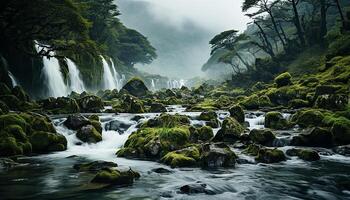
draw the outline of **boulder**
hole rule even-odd
[[[333,85],[320,85],[316,87],[315,92],[315,96],[316,98],[321,95],[330,94],[334,94],[339,90],[341,89],[341,86]]]
[[[332,126],[331,131],[334,137],[334,139],[337,144],[344,145],[350,144],[350,120],[343,118],[339,118],[338,120],[334,122]]]
[[[217,120],[218,116],[215,111],[204,111],[206,112],[202,112],[198,118],[200,120],[206,121],[206,125],[209,126],[213,128],[215,128],[219,127],[219,123],[220,123],[218,119]]]
[[[166,113],[162,113],[160,116],[149,120],[141,126],[146,127],[163,127],[172,128],[178,126],[183,126],[190,125],[190,121],[188,116],[184,115],[177,114],[173,115]]]
[[[164,104],[160,103],[152,103],[150,108],[149,112],[156,113],[168,112],[167,111],[167,110]]]
[[[333,152],[334,152],[341,155],[346,156],[350,156],[350,145],[346,145],[342,146],[338,146],[334,148],[333,147]]]
[[[229,110],[230,116],[234,118],[240,123],[244,123],[245,121],[245,115],[242,107],[238,105],[234,105],[236,106],[232,106]]]
[[[2,101],[0,101],[0,108],[2,112],[2,114],[7,114],[9,111],[9,107]]]
[[[106,168],[118,167],[118,164],[114,163],[115,162],[98,161],[94,161],[89,163],[76,164],[72,167],[78,171],[83,172],[81,171],[90,172],[97,172]]]
[[[323,124],[323,121],[324,117],[323,113],[318,110],[314,109],[310,109],[306,110],[301,110],[297,112],[297,113],[293,115],[292,120],[293,121],[298,124],[302,128],[319,126]]]
[[[218,132],[213,139],[213,141],[218,142],[234,142],[238,140],[243,132],[244,132],[244,129],[242,125],[235,119],[231,117],[227,117],[223,122],[222,127]]]
[[[4,95],[0,96],[0,101],[4,102],[11,110],[13,110],[17,111],[22,110],[21,107],[21,106],[23,102],[20,101],[16,96],[12,95]]]
[[[89,143],[96,143],[102,141],[102,137],[101,133],[100,133],[96,130],[94,126],[90,125],[86,125],[82,127],[81,127],[78,131],[76,135],[81,141]]]
[[[209,189],[207,189],[207,185],[206,184],[198,183],[194,183],[196,184],[191,184],[185,185],[180,188],[180,192],[186,194],[190,195],[191,194],[197,194],[202,193],[204,194],[211,195],[215,194],[215,192]]]
[[[138,78],[133,78],[127,82],[123,87],[122,89],[126,90],[129,93],[134,96],[141,97],[146,95],[149,91],[148,89],[142,80]]]
[[[281,87],[289,85],[293,82],[291,82],[292,75],[291,77],[290,73],[286,72],[284,73],[283,73],[277,76],[274,80],[277,86],[277,87]]]
[[[317,97],[315,104],[316,107],[319,108],[333,110],[341,110],[345,108],[348,104],[349,103],[349,99],[348,95],[334,94],[325,94]]]
[[[134,171],[130,168],[126,169],[127,168],[105,168],[101,170],[96,174],[96,175],[91,181],[91,183],[102,184],[107,184],[107,186],[128,186],[133,184],[134,180],[139,179],[140,175],[138,172]]]
[[[105,130],[111,130],[118,131],[120,134],[123,133],[130,128],[133,124],[131,123],[124,122],[122,121],[115,120],[108,122],[105,126]]]
[[[258,153],[257,157],[254,159],[258,162],[267,163],[275,163],[283,161],[287,160],[286,159],[285,155],[284,155],[283,151],[277,149],[273,149],[261,148]]]
[[[183,149],[167,153],[164,157],[162,157],[161,161],[166,164],[171,166],[172,168],[179,167],[193,167],[197,165],[197,161],[199,158],[199,154],[200,156],[199,150],[195,147],[190,147]]]
[[[99,97],[91,95],[83,97],[79,99],[78,98],[78,102],[81,112],[90,113],[99,113],[104,108],[102,99]]]
[[[291,145],[297,146],[301,146],[320,147],[332,147],[333,145],[333,137],[332,133],[328,130],[323,128],[317,127],[316,127],[304,131],[304,132],[299,135],[292,138]]]
[[[266,146],[272,146],[273,142],[276,138],[274,134],[269,130],[263,129],[254,129],[250,131],[249,136],[249,137],[254,143],[259,144]]]
[[[150,170],[153,172],[160,174],[167,174],[174,173],[172,171],[164,168],[159,167],[161,168],[157,168]]]
[[[265,127],[268,128],[284,130],[282,129],[288,129],[289,127],[287,120],[283,118],[282,114],[278,112],[273,111],[271,112],[266,113],[265,118]]]
[[[117,112],[128,113],[144,113],[144,106],[141,100],[140,100],[136,97],[129,95],[123,95],[121,99],[122,100],[121,104],[120,104],[115,107],[116,106],[112,107],[115,108]]]
[[[40,102],[41,104],[44,109],[53,114],[61,114],[76,113],[80,111],[79,105],[78,104],[76,100],[71,98],[65,97],[61,97],[55,98],[51,97]]]
[[[294,149],[288,149],[286,152],[287,155],[290,156],[297,156],[301,159],[307,161],[316,161],[320,159],[320,157],[318,153],[316,151],[307,149],[298,149],[292,148]]]
[[[69,115],[65,121],[64,120],[64,125],[68,128],[72,130],[77,130],[86,125],[87,125],[91,124],[89,120],[85,117],[79,114],[75,114],[77,115]]]
[[[32,144],[33,152],[38,153],[44,153],[56,151],[62,151],[66,150],[67,146],[67,142],[66,138],[62,135],[56,133],[52,133],[41,131],[35,131],[30,137],[30,143]]]
[[[233,151],[231,151],[229,147],[223,144],[218,143],[220,144],[206,144],[203,146],[201,155],[200,160],[201,166],[204,168],[208,168],[227,167],[231,167],[235,166],[235,160],[237,157]]]

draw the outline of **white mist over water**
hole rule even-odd
[[[70,90],[73,91],[80,93],[86,90],[85,87],[85,86],[81,78],[80,72],[79,70],[73,61],[67,58],[66,57],[66,62],[68,66],[69,74],[69,82]]]
[[[180,80],[169,80],[167,83],[167,85],[169,89],[180,88],[183,86],[185,86],[186,82],[186,81],[182,79]]]
[[[9,70],[8,73],[8,74],[11,80],[13,87],[19,85],[18,82],[14,76]]]

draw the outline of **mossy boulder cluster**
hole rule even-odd
[[[50,120],[46,117],[42,115],[37,114],[28,112],[29,113],[11,113],[0,115],[0,136],[1,140],[0,145],[0,156],[27,155],[34,153],[47,153],[55,151],[64,151],[67,147],[67,141],[65,137],[61,134],[57,133]]]

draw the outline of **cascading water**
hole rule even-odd
[[[117,89],[117,86],[116,81],[111,70],[111,68],[108,64],[104,57],[102,55],[101,57],[103,65],[104,74],[103,77],[103,89],[111,89],[109,90]]]
[[[154,79],[152,79],[151,82],[151,86],[153,91],[157,90],[156,89],[156,87]]]
[[[113,73],[114,80],[116,84],[117,89],[120,90],[119,79],[119,75],[115,68],[115,67],[114,63],[112,59],[110,59],[111,64],[111,68]]]
[[[19,85],[16,79],[13,74],[9,71],[8,70],[8,74],[11,80],[13,86],[15,86]]]
[[[86,90],[85,87],[85,86],[81,78],[79,69],[77,67],[73,61],[67,58],[66,57],[66,62],[68,66],[69,74],[69,83],[70,91],[74,91],[80,93]]]
[[[56,58],[52,57],[50,59],[46,57],[43,57],[43,62],[44,66],[42,70],[42,75],[46,84],[48,88],[48,95],[54,97],[68,96],[68,91],[69,91],[64,81],[60,68],[59,62]]]
[[[124,74],[122,74],[121,79],[118,80],[118,84],[119,86],[118,90],[120,90],[124,85],[124,81],[125,83],[126,78]]]
[[[167,85],[169,89],[180,88],[183,86],[185,86],[186,81],[182,79],[180,80],[169,80],[167,83]]]

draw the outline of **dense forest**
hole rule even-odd
[[[157,59],[157,52],[148,39],[137,30],[131,29],[122,23],[116,0],[2,0],[0,5],[0,195],[2,199],[229,199],[350,199],[350,2],[346,0],[243,0],[235,3],[250,20],[245,30],[239,30],[233,27],[229,30],[221,30],[208,42],[211,53],[202,70],[207,72],[208,77],[192,78],[193,83],[138,71],[136,64],[150,64]]]

